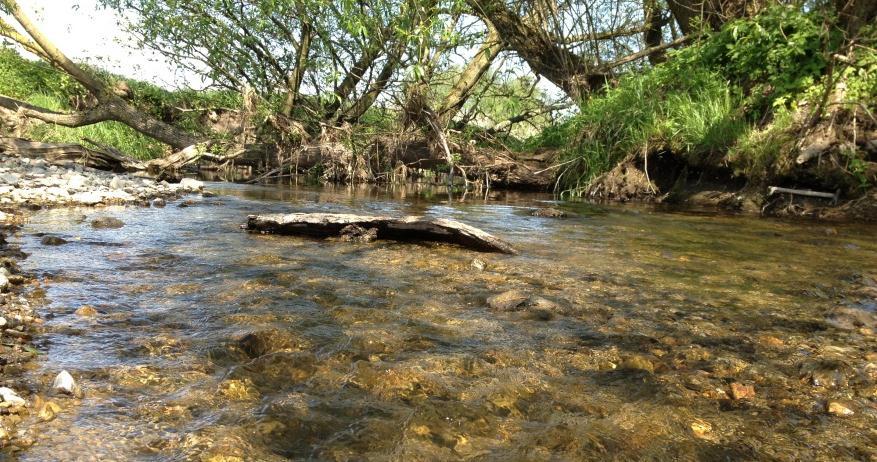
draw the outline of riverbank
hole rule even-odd
[[[44,160],[1,155],[0,160],[0,372],[0,448],[9,455],[33,445],[37,437],[32,430],[35,423],[51,420],[69,404],[58,397],[65,393],[56,389],[57,383],[43,383],[27,379],[25,372],[33,368],[32,362],[41,354],[37,346],[44,322],[36,311],[45,300],[45,290],[35,278],[20,269],[20,264],[28,256],[18,245],[20,229],[33,211],[45,208],[76,206],[102,207],[109,205],[133,205],[163,207],[166,200],[202,190],[203,184],[198,180],[186,179],[177,185],[150,179],[101,171],[73,164],[66,166],[49,165]],[[58,245],[66,242],[53,236],[43,236],[43,245]],[[95,220],[91,226],[98,228],[107,224],[118,226],[118,222],[112,223]]]

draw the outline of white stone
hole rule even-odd
[[[74,174],[68,178],[67,183],[67,188],[70,190],[75,190],[80,189],[87,184],[87,179],[84,175]]]
[[[4,222],[8,219],[8,215],[4,212],[0,211],[0,222]]]
[[[7,184],[14,185],[18,184],[21,179],[21,176],[15,173],[7,173],[0,176],[0,180]]]
[[[13,390],[7,387],[0,387],[0,397],[4,403],[9,403],[9,405],[17,405],[21,406],[26,404],[26,401],[22,398]]]
[[[87,192],[82,192],[74,194],[71,198],[74,202],[83,204],[92,205],[99,203],[104,199],[99,193],[92,191]]]
[[[76,394],[78,387],[70,373],[63,369],[55,378],[52,385],[54,391],[72,395]]]
[[[8,288],[9,284],[9,280],[8,280],[7,276],[0,274],[0,291],[4,291]]]
[[[193,191],[203,189],[204,183],[198,180],[191,178],[184,178],[179,182],[179,187],[183,189]]]

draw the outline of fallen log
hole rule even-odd
[[[144,169],[143,164],[138,161],[108,150],[87,148],[79,144],[58,144],[37,142],[19,138],[7,137],[0,137],[0,152],[28,158],[43,158],[51,165],[68,166],[73,163],[102,170],[107,170],[119,172],[130,172]]]
[[[451,219],[410,216],[398,218],[383,216],[364,216],[349,214],[311,213],[291,213],[293,214],[250,215],[243,229],[254,232],[288,235],[302,235],[318,237],[342,236],[344,229],[350,226],[376,231],[376,238],[389,240],[446,242],[481,251],[514,254],[518,253],[510,244],[482,230]]]

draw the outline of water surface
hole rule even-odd
[[[71,209],[38,212],[24,230],[25,266],[40,275],[49,301],[41,309],[48,329],[38,346],[45,353],[34,376],[48,387],[55,373],[67,368],[85,389],[83,400],[57,399],[63,410],[54,421],[38,424],[37,445],[20,455],[22,460],[497,460],[833,460],[875,457],[876,342],[867,322],[845,327],[828,319],[839,306],[873,312],[877,263],[876,227],[661,212],[640,208],[563,204],[576,217],[560,220],[528,216],[531,207],[549,205],[550,196],[496,193],[490,197],[453,197],[425,190],[208,185],[220,197],[196,199],[190,207]],[[517,256],[481,254],[447,245],[382,242],[359,244],[243,233],[239,228],[247,214],[286,211],[422,214],[458,219],[506,238],[522,252]],[[489,309],[485,298],[512,289],[524,290],[558,303],[548,317]],[[846,419],[825,414],[825,402],[843,399],[857,412]],[[118,230],[93,230],[88,222],[109,214],[127,223]],[[732,382],[755,385],[754,399],[731,400],[729,386]],[[72,242],[61,247],[40,246],[39,233],[57,234]],[[82,305],[94,306],[100,314],[88,319],[73,313]],[[487,263],[484,272],[472,267],[475,257]]]

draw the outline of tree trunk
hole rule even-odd
[[[46,59],[54,66],[72,77],[94,96],[98,103],[98,107],[85,113],[61,114],[32,106],[19,104],[18,109],[25,115],[30,115],[40,120],[61,125],[76,127],[108,120],[118,121],[145,135],[167,144],[176,149],[182,149],[198,142],[200,138],[163,122],[141,112],[118,96],[104,83],[73,62],[44,35],[23,12],[15,0],[0,0],[34,42],[27,40],[23,36],[7,33],[12,28],[0,20],[0,34],[18,42],[27,48],[37,46],[42,52],[37,54]],[[18,41],[24,39],[23,43]]]
[[[496,56],[501,52],[504,45],[496,29],[488,24],[488,34],[483,44],[473,58],[462,72],[442,104],[438,112],[440,120],[444,123],[450,122],[464,105],[478,82],[489,69]]]
[[[301,36],[296,54],[295,63],[295,68],[290,74],[288,82],[288,93],[282,110],[282,114],[287,117],[291,116],[296,103],[307,66],[308,57],[312,35],[312,28],[310,24],[305,22],[301,28]]]

